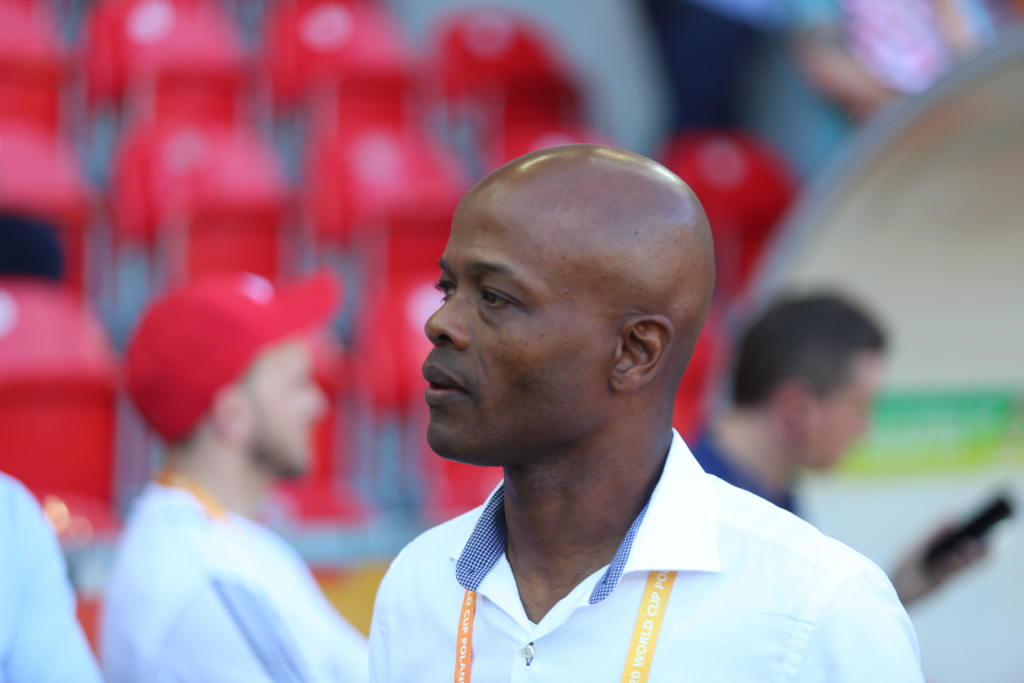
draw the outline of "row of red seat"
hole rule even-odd
[[[337,248],[364,258],[365,291],[352,342],[352,363],[324,363],[320,379],[340,406],[351,396],[368,397],[375,413],[396,415],[407,424],[422,421],[420,364],[430,348],[421,327],[440,301],[433,284],[455,205],[469,182],[453,155],[422,125],[435,73],[449,124],[470,126],[488,169],[538,147],[599,139],[583,125],[581,101],[566,68],[537,29],[504,11],[472,11],[457,15],[439,32],[439,66],[426,69],[411,56],[394,24],[379,5],[355,0],[280,0],[269,13],[263,58],[278,112],[298,112],[308,132],[305,177],[300,194],[289,190],[272,149],[257,132],[244,106],[253,78],[250,61],[221,7],[212,0],[99,0],[88,18],[84,53],[90,106],[115,105],[129,123],[113,165],[110,206],[116,244],[140,244],[167,275],[164,288],[215,270],[247,270],[274,279],[288,271],[283,243],[311,241],[318,252]],[[104,361],[102,373],[58,358],[112,358],[80,303],[71,303],[66,292],[23,294],[22,284],[1,289],[18,310],[51,310],[40,317],[20,316],[16,334],[0,335],[0,396],[0,427],[0,469],[22,475],[28,484],[112,505],[115,363]],[[72,286],[82,285],[86,233],[96,206],[79,173],[74,155],[55,127],[68,63],[47,23],[44,5],[23,0],[0,0],[0,39],[9,31],[23,42],[0,40],[0,205],[47,218],[62,228]],[[715,233],[719,278],[717,304],[680,391],[675,422],[686,434],[696,429],[723,356],[725,305],[742,292],[794,187],[783,166],[765,146],[737,133],[709,132],[672,141],[661,154],[664,163],[689,182],[703,202]],[[285,494],[301,518],[357,519],[365,511],[347,502],[357,498],[337,491],[346,478],[342,408],[321,427],[314,475]],[[477,504],[496,475],[423,457],[429,515],[442,518]],[[20,390],[46,375],[47,366],[64,369],[71,384],[38,384],[48,401],[26,401]],[[58,341],[32,320],[50,320],[59,311],[69,321]],[[73,395],[92,397],[72,413],[51,412]],[[51,418],[70,427],[37,438],[36,432]],[[88,376],[94,389],[82,394],[65,388]],[[57,356],[38,356],[34,365],[16,359],[47,350]],[[43,411],[30,420],[22,413],[30,409]]]
[[[69,289],[12,281],[0,285],[0,468],[58,494],[112,504],[116,365],[101,328],[84,302]],[[379,206],[394,206],[380,269],[368,271],[370,297],[353,342],[354,362],[339,364],[331,354],[322,354],[319,377],[328,394],[339,402],[346,396],[369,396],[375,413],[406,415],[417,410],[424,385],[419,369],[431,346],[422,331],[426,319],[441,303],[435,287],[436,259],[444,249],[455,194],[402,204],[401,198],[385,197]],[[749,138],[735,134],[711,133],[676,140],[668,149],[667,165],[689,181],[705,205],[715,234],[719,285],[715,304],[677,398],[674,424],[691,437],[702,421],[710,389],[722,371],[727,348],[722,322],[729,302],[742,293],[793,191],[786,174],[768,150]],[[331,494],[341,485],[337,453],[344,440],[336,431],[340,412],[336,409],[320,429],[313,478],[289,490],[297,514],[303,518],[358,519],[366,511],[354,504],[358,496]],[[434,479],[427,489],[429,514],[438,519],[473,506],[495,478],[493,474],[425,458],[422,463]],[[204,251],[211,268],[235,267],[230,249]],[[249,237],[233,241],[232,249],[244,244],[254,253],[251,226],[239,229]],[[350,183],[368,182],[365,173],[354,172]],[[210,182],[231,178],[231,173],[215,173]],[[206,243],[193,237],[193,250]],[[223,225],[215,235],[225,238]],[[381,153],[367,156],[379,161]]]

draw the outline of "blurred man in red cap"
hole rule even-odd
[[[312,427],[325,410],[326,400],[313,378],[307,335],[326,321],[338,302],[337,285],[328,276],[316,276],[290,288],[275,289],[265,278],[237,273],[201,281],[156,304],[145,316],[127,352],[127,391],[146,420],[168,445],[165,469],[137,501],[129,521],[108,588],[102,635],[102,661],[109,683],[136,681],[361,682],[369,680],[365,639],[335,612],[296,553],[269,530],[251,520],[275,479],[303,474],[310,459]]]

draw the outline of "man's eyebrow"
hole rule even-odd
[[[474,272],[486,272],[504,275],[514,277],[515,273],[512,268],[504,264],[481,261],[472,261],[467,266],[467,270]],[[438,264],[442,271],[451,273],[452,270],[447,262],[442,258],[438,260]]]
[[[468,270],[478,272],[486,272],[510,276],[515,276],[513,269],[506,265],[497,263],[479,261],[475,261],[468,264]]]

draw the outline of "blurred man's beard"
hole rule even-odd
[[[281,479],[295,479],[304,475],[308,467],[302,463],[292,462],[280,449],[276,448],[265,439],[259,439],[253,445],[250,451],[252,460],[256,465],[276,478]]]

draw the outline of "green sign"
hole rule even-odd
[[[872,425],[868,433],[855,447],[843,463],[843,471],[860,474],[894,474],[968,468],[994,464],[1024,463],[1024,393],[991,391],[963,393],[886,393],[876,402]]]

